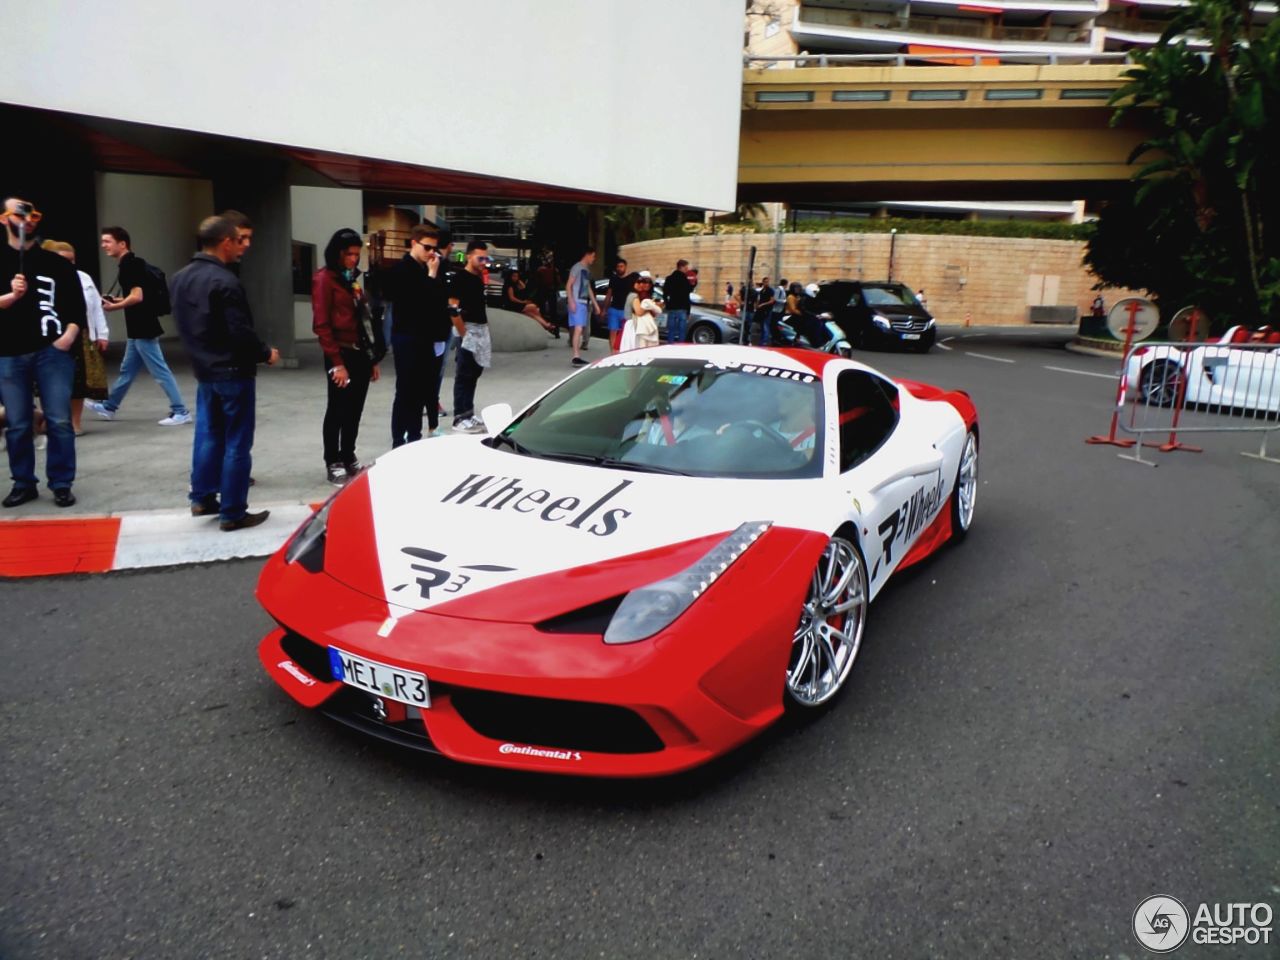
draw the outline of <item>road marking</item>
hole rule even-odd
[[[940,341],[940,343],[947,343],[957,338],[954,336],[947,336]]]
[[[951,351],[954,349],[949,346],[944,342],[939,342],[935,345],[940,349],[946,351]]]
[[[992,361],[1012,364],[1017,362],[1015,360],[1011,359],[993,356],[980,353],[970,352],[966,351],[964,355],[968,356]]]
[[[1054,366],[1049,365],[1045,365],[1044,369],[1060,372],[1081,375],[1103,378],[1111,380],[1115,379],[1115,374],[1102,373]]]

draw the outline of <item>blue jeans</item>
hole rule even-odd
[[[186,415],[189,411],[183,401],[176,381],[164,358],[158,339],[128,339],[119,375],[103,405],[109,412],[118,410],[138,373],[144,365],[168,396],[171,415]]]
[[[445,353],[440,357],[440,365],[437,380],[437,388],[436,392],[438,398],[444,396],[443,386],[445,375],[448,365],[448,358],[451,351],[456,352],[462,338],[454,331],[453,331],[446,345]]]
[[[674,343],[684,342],[686,335],[686,327],[688,316],[688,310],[669,310],[667,314],[667,343]]]
[[[199,382],[197,390],[197,411],[193,451],[190,499],[192,503],[208,503],[220,497],[222,521],[238,520],[246,515],[255,425],[256,379],[251,379]]]
[[[37,488],[33,431],[34,410],[32,384],[38,384],[42,409],[47,421],[48,443],[46,465],[48,484],[51,489],[70,487],[74,480],[76,468],[75,439],[70,417],[70,397],[73,384],[75,365],[71,354],[49,345],[36,352],[15,356],[0,357],[0,401],[5,405],[8,422],[7,438],[9,466],[15,487]],[[71,349],[78,350],[82,347],[76,342]]]

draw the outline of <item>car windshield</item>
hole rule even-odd
[[[872,285],[864,285],[862,289],[866,304],[873,306],[905,306],[916,307],[918,303],[915,293],[907,286],[900,284]]]
[[[635,358],[586,369],[550,392],[487,444],[522,455],[647,472],[726,478],[807,478],[821,476],[823,438],[820,382],[815,374],[761,365],[722,366],[691,358]]]

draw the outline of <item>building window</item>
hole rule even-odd
[[[857,102],[888,101],[890,97],[890,90],[837,90],[832,93],[832,102]]]
[[[1033,100],[1040,100],[1043,95],[1043,89],[1019,88],[1007,88],[1003,89],[990,89],[985,91],[984,99],[990,101]]]
[[[914,101],[964,101],[967,96],[967,91],[963,89],[924,89],[922,90],[912,90],[908,92],[908,99]]]
[[[1060,90],[1059,98],[1065,100],[1105,100],[1110,98],[1117,88],[1069,88]]]
[[[814,91],[758,91],[755,96],[756,101],[760,103],[777,103],[810,102],[814,101]]]
[[[311,290],[311,280],[316,268],[316,244],[292,241],[292,283],[294,296],[310,296]]]

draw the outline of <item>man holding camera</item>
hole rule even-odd
[[[218,215],[201,222],[198,233],[201,251],[171,279],[171,297],[179,332],[191,356],[198,384],[196,430],[193,447],[190,498],[192,516],[220,515],[220,529],[229,532],[262,524],[270,511],[247,512],[256,412],[256,365],[262,362],[272,366],[279,361],[279,351],[263,343],[256,333],[244,288],[231,268],[243,255],[248,244],[241,243],[235,222]]]
[[[69,411],[75,364],[70,352],[86,322],[85,303],[78,275],[70,261],[38,246],[35,230],[42,217],[31,202],[10,196],[4,200],[3,216],[7,242],[0,250],[0,278],[8,279],[8,291],[0,300],[0,400],[8,417],[7,452],[14,487],[1,503],[8,509],[38,498],[38,480],[35,472],[33,387],[38,386],[48,431],[46,474],[57,507],[68,507],[77,502],[71,488],[76,475],[75,438]]]

